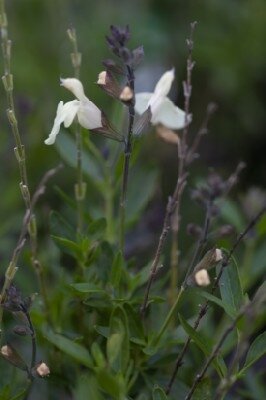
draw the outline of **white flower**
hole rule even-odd
[[[187,122],[185,112],[177,107],[167,96],[171,88],[172,83],[174,79],[174,68],[164,73],[156,85],[153,93],[144,92],[136,94],[136,100],[135,109],[138,114],[142,114],[149,106],[151,109],[151,115],[152,113],[151,123],[154,125],[161,124],[170,129],[183,129],[187,124],[191,122],[191,115],[187,115]]]
[[[53,127],[49,137],[45,140],[45,144],[49,145],[54,144],[56,137],[60,130],[60,126],[63,122],[66,129],[71,125],[76,115],[81,126],[87,129],[94,129],[102,127],[101,112],[99,108],[85,96],[83,86],[79,80],[75,78],[67,78],[65,79],[61,79],[61,85],[72,92],[76,96],[77,100],[70,101],[64,104],[62,101],[59,102],[55,119]]]

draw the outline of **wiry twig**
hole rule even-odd
[[[249,223],[246,227],[244,231],[239,235],[232,247],[225,257],[222,263],[220,270],[216,279],[211,289],[210,293],[213,294],[218,287],[221,278],[224,270],[227,267],[234,252],[248,232],[253,228],[266,211],[266,205],[264,205],[260,211],[256,215]],[[176,376],[180,367],[183,363],[183,358],[186,353],[188,348],[191,341],[191,337],[188,337],[176,361],[173,373],[168,384],[166,388],[166,394],[169,394],[173,385]],[[197,317],[193,327],[194,330],[197,330],[201,320],[207,312],[209,302],[207,299],[201,306]]]
[[[196,134],[193,141],[188,150],[186,160],[186,164],[190,163],[197,158],[197,151],[201,141],[202,137],[208,133],[208,126],[210,119],[212,115],[215,111],[217,106],[213,103],[209,103],[207,106],[206,113],[203,121],[202,124]]]
[[[24,216],[20,234],[16,245],[12,255],[10,263],[5,274],[5,279],[4,284],[1,291],[0,298],[0,305],[5,301],[6,292],[10,286],[17,269],[17,261],[20,254],[24,246],[26,241],[26,237],[28,230],[29,223],[31,220],[33,209],[40,197],[44,194],[48,180],[54,176],[58,171],[58,170],[62,168],[62,165],[59,166],[48,171],[44,176],[40,182],[32,198],[32,205],[31,209],[27,209]],[[0,306],[0,325],[1,327],[2,313],[2,309]]]
[[[173,196],[169,197],[163,227],[159,240],[154,259],[151,267],[150,274],[147,284],[142,305],[140,310],[142,317],[144,317],[148,302],[150,289],[155,276],[156,276],[157,270],[159,264],[162,251],[165,244],[166,239],[171,226],[171,217],[175,209],[177,203],[184,188],[186,183],[186,179],[187,175],[185,175],[181,180],[177,182],[177,185]]]

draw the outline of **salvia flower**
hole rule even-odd
[[[102,114],[100,109],[92,102],[85,96],[83,86],[79,80],[75,78],[68,78],[64,79],[61,79],[61,85],[67,89],[72,92],[77,99],[72,101],[67,102],[64,104],[61,100],[58,105],[57,111],[52,130],[49,136],[45,141],[45,144],[50,145],[54,144],[56,137],[59,133],[61,124],[64,123],[64,127],[67,128],[71,125],[75,117],[77,116],[78,121],[81,126],[87,129],[94,129],[102,127]]]
[[[174,129],[179,130],[184,128],[187,124],[191,122],[191,115],[186,116],[185,112],[176,106],[174,104],[167,96],[171,88],[174,77],[174,69],[171,69],[163,74],[159,80],[156,85],[153,93],[147,92],[140,93],[136,94],[136,98],[135,109],[138,114],[141,114],[150,107],[152,116],[151,119],[151,123],[154,125],[161,124],[170,129]]]

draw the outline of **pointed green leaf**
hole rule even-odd
[[[107,340],[107,356],[110,364],[112,368],[115,372],[122,371],[126,370],[129,359],[129,340],[128,325],[127,316],[125,312],[121,306],[116,307],[111,316],[110,323],[110,334]]]
[[[253,364],[266,353],[266,332],[264,332],[255,339],[251,345],[247,354],[244,366],[238,374],[240,376]]]
[[[212,345],[209,340],[206,339],[202,334],[198,332],[190,326],[184,318],[179,314],[179,319],[182,326],[185,331],[189,336],[195,343],[203,352],[206,356],[210,355],[212,351]],[[214,359],[213,364],[220,376],[224,376],[226,373],[226,366],[222,357],[220,356],[219,356]]]
[[[221,278],[219,284],[222,302],[228,306],[226,307],[233,309],[237,314],[244,301],[244,297],[239,275],[237,264],[232,256],[229,266],[225,267]],[[216,270],[219,271],[219,269]]]
[[[65,161],[66,163],[75,168],[76,166],[76,144],[74,139],[68,134],[60,133],[56,141],[55,145],[61,156]],[[100,167],[98,162],[93,155],[88,152],[82,151],[82,168],[83,172],[89,176],[94,182],[99,182],[103,180],[103,174]]]
[[[153,389],[153,400],[167,400],[168,398],[165,393],[163,389],[157,385],[155,385]]]
[[[212,400],[213,398],[211,394],[211,383],[209,378],[203,378],[199,384],[198,385],[195,391],[193,396],[193,400]]]
[[[198,290],[197,293],[201,296],[223,308],[226,313],[232,318],[235,318],[237,314],[232,307],[228,304],[223,302],[222,300],[215,296],[207,292],[200,290]]]
[[[118,290],[119,288],[119,284],[121,279],[124,261],[123,257],[121,252],[119,251],[116,255],[113,261],[111,270],[110,281],[113,287]]]
[[[50,330],[43,329],[43,333],[45,338],[56,347],[64,353],[68,355],[74,359],[79,363],[92,369],[93,363],[89,351],[85,347],[80,344],[76,343],[75,342],[60,334],[55,333]]]

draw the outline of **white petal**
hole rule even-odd
[[[66,103],[64,105],[62,101],[61,101],[58,106],[56,116],[52,130],[49,136],[45,141],[45,144],[49,145],[54,144],[54,143],[58,134],[60,130],[60,125],[64,122],[64,127],[69,127],[73,121],[78,111],[80,103],[78,100],[74,100]]]
[[[49,136],[45,141],[44,143],[48,145],[54,144],[56,137],[59,132],[61,123],[64,121],[65,116],[63,112],[63,110],[64,106],[62,101],[60,101],[58,105],[57,111],[52,130]]]
[[[94,129],[102,127],[101,114],[101,110],[92,102],[88,100],[87,101],[81,102],[77,114],[80,125],[87,129]]]
[[[165,97],[161,102],[159,107],[156,107],[156,112],[153,113],[151,121],[153,125],[160,123],[168,128],[173,129],[182,129],[186,126],[185,116],[185,112],[174,105],[172,101]],[[187,123],[191,123],[192,118],[190,114],[187,119]]]
[[[152,93],[142,92],[144,93],[140,93],[136,94],[135,101],[135,111],[139,114],[141,114],[147,110],[149,101],[153,95],[153,93]]]
[[[82,83],[77,79],[75,78],[70,78],[62,79],[61,77],[60,81],[61,85],[70,91],[75,95],[78,100],[85,100],[86,98],[83,87]]]
[[[64,119],[64,124],[65,128],[68,128],[72,123],[78,111],[80,105],[80,101],[76,100],[75,100],[73,101],[72,101],[65,103],[63,107]]]
[[[159,96],[164,97],[166,97],[170,90],[174,79],[174,68],[164,73],[160,79],[157,83],[155,87],[154,93]]]

